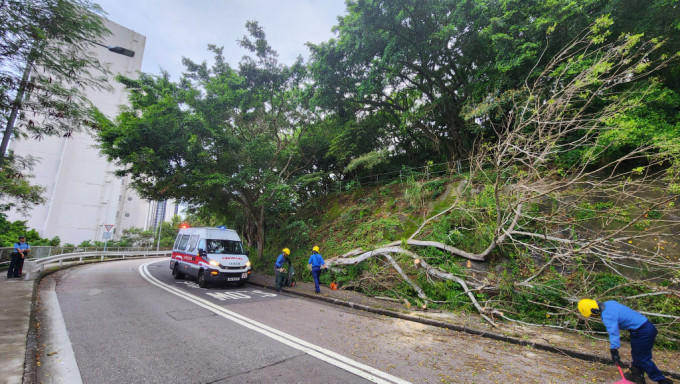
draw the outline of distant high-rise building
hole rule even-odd
[[[79,132],[69,138],[57,137],[48,137],[43,140],[14,140],[9,147],[17,154],[23,156],[30,154],[38,158],[32,183],[46,187],[47,203],[30,210],[27,226],[37,229],[41,236],[47,238],[59,236],[62,242],[77,244],[86,240],[102,240],[110,237],[117,240],[124,229],[133,227],[146,228],[154,226],[156,221],[166,219],[165,215],[161,216],[156,215],[156,204],[142,199],[129,185],[129,179],[116,177],[113,173],[117,167],[100,154],[95,138],[89,132]],[[110,82],[114,92],[87,89],[86,94],[90,101],[109,118],[114,118],[119,111],[119,106],[128,103],[124,86],[113,79],[117,73],[135,79],[141,69],[146,38],[142,35],[105,19],[105,25],[113,33],[104,39],[104,45],[122,47],[136,52],[133,58],[111,52],[106,48],[97,46],[92,49],[100,61],[109,64],[112,74]],[[27,216],[11,211],[8,215],[8,220],[24,220]]]

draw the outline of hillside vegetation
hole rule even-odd
[[[676,348],[679,331],[680,301],[677,269],[656,268],[647,263],[633,259],[612,262],[618,267],[611,270],[602,260],[585,255],[575,256],[567,262],[555,262],[550,248],[524,247],[515,242],[495,248],[483,261],[473,261],[433,247],[403,246],[431,267],[460,278],[469,286],[483,314],[492,321],[518,321],[592,334],[605,334],[604,328],[593,322],[585,323],[576,311],[576,302],[585,294],[598,299],[615,299],[647,313],[661,329],[660,340],[665,347]],[[316,201],[289,222],[298,227],[304,222],[305,230],[294,234],[284,229],[275,232],[275,241],[292,248],[292,257],[299,277],[312,279],[305,267],[311,246],[319,245],[326,260],[332,265],[344,255],[356,256],[355,249],[372,250],[396,241],[404,244],[428,218],[435,217],[424,225],[414,239],[438,242],[474,253],[481,253],[493,239],[495,225],[493,192],[483,178],[471,179],[469,173],[428,180],[409,179],[330,195]],[[322,275],[322,283],[336,282],[340,289],[356,290],[368,295],[397,299],[407,306],[424,306],[455,311],[478,312],[462,285],[452,280],[436,278],[415,264],[413,256],[397,254],[394,258],[403,276],[387,258],[376,255],[356,264],[331,266],[331,271]],[[615,209],[616,195],[609,198],[582,202],[574,217],[581,220],[581,232],[561,231],[573,238],[588,238],[600,227],[613,225],[604,217],[615,216],[619,227],[636,215],[637,207],[631,203],[627,211]],[[653,223],[646,218],[628,232],[631,247],[652,247],[659,257],[677,264],[678,250],[677,228],[669,226],[646,241]],[[273,263],[278,250],[272,249],[264,268]],[[545,214],[548,205],[533,207],[533,214]]]

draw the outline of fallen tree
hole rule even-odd
[[[582,282],[554,294],[561,303],[534,300],[531,304],[543,309],[548,317],[561,318],[563,328],[574,328],[574,304],[580,297],[605,296],[612,291],[599,291],[597,279],[603,269],[649,291],[657,289],[653,280],[680,278],[680,266],[663,251],[663,242],[671,242],[680,225],[674,214],[674,201],[678,199],[680,170],[677,150],[651,143],[640,145],[625,152],[612,152],[618,127],[615,123],[618,117],[640,105],[656,85],[651,74],[668,63],[668,58],[654,59],[658,41],[643,41],[640,36],[624,36],[610,44],[598,45],[595,32],[586,31],[550,61],[543,71],[532,75],[523,88],[501,96],[514,104],[496,128],[497,142],[480,144],[471,162],[469,178],[460,184],[456,201],[452,206],[424,222],[408,239],[383,245],[372,250],[355,249],[327,262],[334,267],[357,265],[378,255],[386,260],[424,302],[433,302],[396,262],[392,255],[407,255],[429,278],[457,282],[480,314],[493,325],[493,315],[518,322],[499,309],[501,299],[487,300],[483,307],[473,291],[483,285],[466,276],[457,276],[429,263],[416,252],[421,247],[435,248],[449,255],[477,262],[488,262],[491,255],[514,250],[530,255],[539,265],[534,272],[518,281],[510,281],[504,289],[519,292],[528,289],[555,290],[539,280],[548,272],[559,275],[579,271]],[[478,252],[428,238],[427,226],[455,211],[464,212],[475,227],[490,221],[495,224],[487,234],[490,239]],[[630,295],[620,299],[641,300],[664,295],[677,300],[677,291],[664,290],[669,293]],[[480,198],[481,194],[490,201],[490,209],[462,203]],[[667,319],[669,327],[677,324],[677,316],[649,311],[649,315]],[[476,109],[483,111],[502,108],[497,98]],[[501,291],[502,277],[496,276],[493,290]],[[471,119],[489,119],[488,115],[472,113]],[[671,330],[668,337],[677,338],[677,331]]]

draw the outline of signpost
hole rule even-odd
[[[161,234],[162,228],[162,222],[163,224],[162,220],[159,225],[158,241],[157,244],[157,251],[159,251],[160,245]]]
[[[112,238],[112,233],[110,232],[114,225],[109,224],[105,224],[104,226],[106,230],[107,231],[103,233],[103,239],[105,240],[104,251],[106,251],[106,248],[108,240]]]

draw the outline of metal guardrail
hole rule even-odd
[[[30,259],[40,259],[63,254],[89,252],[95,252],[104,251],[115,252],[132,251],[136,252],[155,251],[158,249],[154,246],[138,247],[90,247],[68,246],[31,246],[29,256]],[[14,251],[14,247],[0,247],[0,267],[8,265],[11,259],[11,255]]]
[[[103,261],[106,258],[116,258],[118,259],[146,257],[171,257],[172,250],[148,251],[135,251],[127,250],[125,251],[101,251],[79,252],[60,254],[37,259],[27,259],[24,265],[24,280],[29,280],[34,279],[37,274],[48,264],[57,263],[61,267],[65,261],[78,260],[77,263],[82,263],[86,258],[94,259],[99,258],[99,261]]]
[[[451,163],[443,163],[431,164],[419,167],[404,167],[399,170],[391,171],[358,177],[348,177],[343,180],[332,180],[326,188],[326,193],[345,191],[349,185],[364,186],[370,186],[383,185],[398,179],[403,183],[410,177],[420,180],[426,180],[443,176],[450,176],[454,174],[460,174],[468,168],[470,163],[469,160],[458,160]]]

